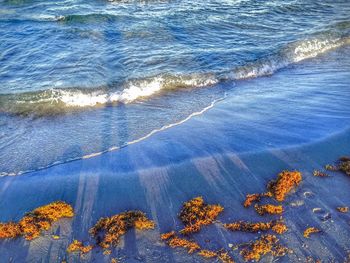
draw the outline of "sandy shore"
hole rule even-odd
[[[303,175],[303,181],[295,193],[289,196],[285,204],[284,218],[289,230],[286,234],[280,236],[281,243],[295,251],[279,259],[283,262],[306,262],[307,258],[321,259],[327,262],[343,262],[347,255],[350,234],[348,214],[342,214],[336,211],[336,207],[349,205],[350,193],[347,189],[350,185],[350,179],[342,174],[335,173],[330,178],[317,178],[312,175],[313,170],[333,162],[340,156],[349,154],[350,134],[348,130],[315,143],[280,149],[275,149],[252,153],[236,153],[223,146],[229,137],[217,139],[209,136],[205,141],[205,133],[189,135],[191,125],[198,126],[197,119],[154,135],[148,139],[119,150],[88,159],[76,161],[19,176],[1,178],[0,200],[1,221],[19,220],[27,212],[37,207],[56,200],[62,200],[71,204],[77,215],[72,219],[64,219],[55,224],[53,228],[40,237],[30,242],[21,238],[0,241],[1,262],[60,262],[64,260],[71,262],[108,262],[114,257],[123,262],[202,262],[202,257],[188,255],[183,249],[172,250],[159,240],[159,234],[172,230],[178,230],[183,227],[177,216],[183,202],[197,196],[203,196],[208,203],[220,203],[225,209],[218,219],[223,222],[242,220],[259,221],[274,218],[267,216],[262,218],[255,213],[253,209],[245,209],[242,205],[246,194],[264,191],[268,181],[275,178],[278,173],[284,169],[299,170]],[[100,217],[113,215],[130,209],[140,209],[156,222],[155,230],[140,232],[131,231],[126,234],[119,247],[113,250],[111,255],[103,255],[101,250],[97,249],[82,257],[75,255],[67,255],[66,248],[73,238],[91,242],[88,231]],[[214,249],[223,248],[230,250],[228,245],[250,241],[259,235],[225,231],[218,223],[205,228],[193,236],[197,242],[207,248]],[[303,232],[310,225],[322,230],[321,234],[316,234],[309,239],[303,238]],[[243,261],[237,250],[230,253],[237,263]],[[265,256],[261,262],[268,262],[272,260],[272,256]],[[54,239],[51,235],[60,235],[59,240]]]

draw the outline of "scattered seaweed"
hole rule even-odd
[[[338,170],[337,166],[328,164],[327,165],[326,164],[324,168],[329,171],[338,171]]]
[[[226,263],[234,263],[234,261],[230,256],[228,253],[228,252],[222,250],[218,252],[217,251],[217,256],[220,261],[221,259],[221,262]]]
[[[83,243],[77,240],[73,240],[73,242],[68,246],[67,251],[69,253],[78,252],[82,252],[80,253],[85,254],[91,251],[93,247],[90,245],[88,245],[84,246]]]
[[[329,177],[329,174],[322,172],[318,170],[314,170],[313,172],[313,176],[318,177]]]
[[[349,175],[350,177],[350,157],[341,157],[339,160],[340,164],[339,162],[338,168],[340,172],[341,171],[347,175]]]
[[[179,215],[179,217],[185,226],[186,227],[179,232],[182,234],[188,234],[196,232],[200,230],[203,225],[207,225],[211,224],[224,209],[221,205],[211,205],[204,203],[203,197],[196,197],[184,203]]]
[[[161,239],[166,241],[166,242],[171,248],[175,248],[180,247],[187,249],[187,252],[190,254],[198,250],[200,250],[200,247],[196,242],[187,240],[188,239],[178,237],[173,230],[172,232],[166,233],[161,235]]]
[[[201,248],[199,244],[193,241],[188,240],[184,238],[181,238],[176,235],[175,231],[172,231],[167,233],[161,234],[161,240],[163,240],[172,248],[179,248],[179,247],[187,249],[187,253],[191,254],[197,251],[198,251],[198,255],[205,258],[212,258],[216,257],[224,263],[234,263],[234,262],[227,252],[223,251],[224,250],[215,251],[204,249]]]
[[[257,233],[255,232],[266,231],[271,230],[279,234],[281,234],[287,231],[288,229],[286,225],[283,222],[274,220],[275,221],[265,222],[255,222],[257,223],[250,222],[240,221],[227,224],[223,224],[225,228],[231,231],[239,231]]]
[[[282,234],[286,232],[287,230],[288,232],[288,228],[284,223],[280,222],[277,222],[277,223],[273,225],[271,229],[273,229],[271,230],[278,234]]]
[[[205,258],[212,258],[217,257],[218,253],[217,255],[217,252],[209,250],[203,249],[199,251],[198,254],[199,255]]]
[[[252,194],[248,194],[247,193],[246,198],[243,204],[244,207],[250,207],[253,203],[258,202],[260,202],[261,198],[264,197],[272,197],[272,193],[270,192],[265,192],[267,193],[257,194],[258,193]]]
[[[268,187],[269,190],[277,201],[281,202],[285,200],[285,196],[292,190],[297,186],[299,185],[302,179],[302,176],[300,172],[296,171],[282,171],[282,172],[278,174],[278,176],[277,180],[273,180],[269,182]]]
[[[327,164],[325,167],[326,170],[333,171],[339,171],[345,173],[345,174],[350,176],[350,157],[344,156],[342,157],[340,157],[338,161],[335,165],[331,165]]]
[[[234,261],[228,253],[229,252],[227,252],[223,250],[215,251],[203,249],[198,252],[198,256],[199,255],[205,258],[214,258],[214,257],[218,258],[221,262],[226,263],[234,263]]]
[[[262,205],[255,204],[254,208],[257,213],[262,216],[266,214],[282,214],[284,210],[283,209],[282,205],[274,205],[270,204]]]
[[[74,215],[73,208],[68,204],[64,202],[60,201],[56,201],[44,206],[39,207],[32,211],[28,213],[17,223],[12,222],[6,223],[0,223],[0,238],[13,238],[19,236],[24,236],[26,240],[31,240],[37,238],[43,230],[48,230],[52,224],[62,218],[67,217],[73,217]]]
[[[103,255],[109,255],[113,252],[109,249],[106,249],[103,251]]]
[[[139,230],[150,229],[154,229],[154,222],[148,219],[144,213],[140,211],[128,211],[109,217],[102,218],[90,229],[90,233],[96,240],[98,245],[104,249],[108,249],[111,246],[115,246],[119,243],[120,237],[126,233],[128,229],[134,228]]]
[[[308,228],[304,231],[303,235],[305,238],[309,238],[310,236],[310,234],[317,233],[321,232],[322,231],[314,227],[310,227]]]
[[[252,260],[260,261],[261,256],[270,253],[274,256],[278,256],[278,257],[282,256],[286,254],[288,250],[287,248],[279,244],[279,240],[276,236],[267,234],[262,236],[258,239],[253,242],[252,242],[242,249],[240,253],[243,257],[245,261]]]
[[[349,207],[337,207],[337,210],[342,213],[347,213],[349,211]]]
[[[246,198],[243,204],[244,207],[249,207],[255,202],[259,202],[261,199],[261,194],[248,194],[247,193]]]
[[[168,233],[161,234],[161,240],[167,240],[171,238],[175,237],[176,234],[175,231],[170,231],[172,232],[166,232]]]

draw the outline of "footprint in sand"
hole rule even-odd
[[[313,192],[309,191],[307,191],[303,193],[304,197],[307,198],[313,198],[315,196]]]
[[[319,219],[322,221],[326,221],[332,218],[331,213],[328,212],[321,208],[313,208],[312,211],[313,213],[317,214]]]

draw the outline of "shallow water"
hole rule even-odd
[[[9,0],[0,2],[0,171],[3,176],[41,168],[122,146],[140,139],[157,130],[179,123],[217,103],[227,105],[225,114],[213,116],[212,135],[218,137],[222,131],[235,138],[225,144],[227,149],[242,152],[304,143],[316,140],[347,128],[349,123],[350,36],[350,5],[348,1],[199,1],[58,1]]]

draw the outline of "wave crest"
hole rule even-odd
[[[99,89],[79,89],[75,88],[67,89],[53,89],[42,91],[29,93],[0,95],[0,112],[6,112],[19,115],[24,115],[33,114],[38,115],[55,114],[81,108],[120,103],[127,104],[141,98],[149,97],[162,91],[184,88],[212,86],[220,81],[212,74],[195,74],[187,76],[175,76],[170,75],[153,77],[145,79],[129,81],[121,85],[122,89],[97,88]]]
[[[234,74],[233,79],[240,80],[242,79],[253,78],[271,75],[276,72],[276,71],[294,63],[297,63],[306,59],[312,58],[317,56],[328,51],[342,46],[350,44],[350,37],[342,37],[328,38],[322,37],[324,38],[315,38],[296,42],[292,43],[275,54],[244,66],[238,68],[234,70]]]

